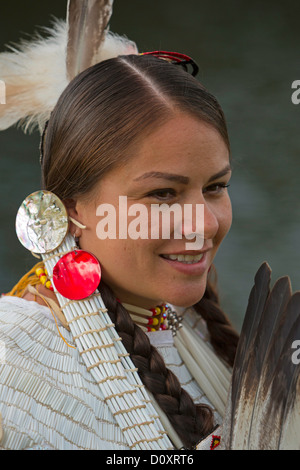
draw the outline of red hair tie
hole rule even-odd
[[[165,51],[152,51],[150,52],[146,52],[139,54],[142,55],[151,55],[161,59],[163,59],[167,61],[176,65],[180,65],[183,66],[186,71],[189,72],[188,68],[189,64],[192,68],[191,75],[196,76],[199,71],[199,67],[198,66],[192,58],[184,54],[179,53],[175,52]]]

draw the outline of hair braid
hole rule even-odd
[[[210,341],[216,352],[220,357],[226,361],[226,363],[233,367],[239,336],[220,306],[216,286],[216,271],[214,270],[215,281],[207,281],[206,290],[202,298],[194,307],[197,313],[199,313],[206,322],[210,337]]]
[[[106,307],[119,335],[135,366],[144,385],[152,393],[158,404],[167,416],[184,444],[187,448],[191,448],[195,445],[204,437],[212,431],[214,427],[213,413],[210,407],[206,405],[195,405],[191,397],[181,386],[176,376],[166,366],[162,357],[156,348],[151,345],[148,337],[132,320],[128,312],[117,300],[109,287],[103,281],[100,286],[101,293]]]

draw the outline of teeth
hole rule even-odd
[[[174,260],[185,263],[186,264],[191,264],[199,262],[202,259],[203,255],[204,254],[192,255],[184,255],[182,254],[176,255],[170,254],[172,255],[164,255],[163,257],[167,259]]]

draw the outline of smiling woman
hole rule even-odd
[[[233,362],[238,337],[219,307],[216,293],[207,278],[216,253],[231,224],[232,215],[227,186],[231,174],[229,162],[229,147],[225,121],[220,107],[214,97],[186,72],[163,60],[149,56],[128,55],[101,62],[78,75],[64,91],[52,113],[45,132],[42,147],[42,173],[44,190],[52,192],[64,202],[70,218],[70,234],[75,233],[79,249],[91,253],[100,261],[102,278],[99,289],[111,320],[142,381],[168,421],[167,432],[173,441],[190,448],[195,445],[221,423],[229,381],[229,369]],[[187,250],[185,245],[191,234],[197,234],[196,225],[191,222],[189,229],[185,226],[181,239],[176,238],[172,226],[169,238],[131,239],[127,237],[101,240],[97,235],[97,207],[101,204],[110,204],[118,209],[119,197],[127,197],[129,208],[141,203],[149,210],[153,204],[204,206],[203,245],[199,250]],[[183,328],[170,343],[169,330],[162,331],[172,325],[175,312],[167,320],[163,314],[168,311],[167,303],[184,315],[183,321],[193,334],[197,331],[204,337],[198,341],[207,347],[207,340],[214,348],[209,353],[216,369],[216,390],[212,390],[213,385],[207,386],[209,367],[205,373],[193,370],[194,361],[200,361],[203,369],[205,358],[195,357],[187,368],[177,350],[184,343]],[[32,300],[36,299],[46,307],[51,300],[56,307],[63,306],[55,283],[54,292],[41,285],[35,292],[25,287],[20,295],[23,299],[22,310],[32,309]],[[170,370],[163,361],[164,350],[171,361]],[[150,321],[151,311],[159,306],[159,314]],[[78,329],[74,337],[78,339],[86,333]],[[2,299],[2,305],[13,302],[9,297]],[[67,322],[72,331],[73,318]],[[51,264],[47,266],[51,280]],[[154,347],[159,342],[162,349]],[[151,217],[148,227],[151,233]],[[201,309],[201,318],[196,312]]]
[[[58,449],[134,449],[209,448],[220,439],[221,428],[238,337],[219,305],[213,277],[213,262],[220,245],[230,228],[232,219],[231,204],[227,189],[231,174],[229,140],[224,116],[218,101],[186,69],[186,55],[182,67],[154,55],[129,54],[103,60],[75,75],[58,99],[44,130],[41,146],[41,157],[43,189],[23,202],[22,220],[16,220],[23,240],[36,239],[36,251],[43,259],[0,303],[2,330],[7,347],[6,362],[0,375],[7,378],[1,385],[1,408],[4,429],[3,448],[18,449],[40,446]],[[120,228],[120,217],[131,217],[137,205],[142,205],[149,216],[152,206],[162,204],[168,209],[191,207],[190,219],[181,224],[180,231],[173,220],[167,237],[162,237],[162,226],[155,238],[99,237],[99,206],[112,205],[119,214],[115,224]],[[88,292],[88,280],[93,277],[95,260],[101,280],[96,291]],[[186,243],[201,234],[202,245],[187,249]],[[202,230],[195,221],[199,205],[203,208]],[[127,198],[128,214],[120,210],[120,198]],[[68,233],[64,239],[58,241],[57,225]],[[153,218],[148,216],[148,233],[154,233]],[[49,250],[45,249],[45,239],[55,243]],[[44,203],[50,192],[51,204]]]
[[[211,126],[188,114],[179,114],[175,117],[171,116],[170,120],[151,133],[136,149],[133,156],[122,166],[110,171],[102,178],[94,192],[94,198],[88,202],[80,200],[70,209],[72,217],[80,221],[88,228],[80,233],[80,245],[82,249],[90,250],[100,258],[103,271],[103,280],[113,287],[115,294],[125,302],[149,308],[164,301],[180,306],[190,306],[199,301],[204,293],[207,281],[207,275],[221,241],[229,230],[231,223],[231,207],[227,190],[223,187],[216,191],[211,179],[217,174],[223,175],[216,182],[224,185],[229,181],[228,163],[229,157],[228,150],[219,133]],[[202,204],[204,208],[204,234],[199,233],[204,239],[201,249],[202,258],[196,263],[190,264],[190,260],[169,259],[173,255],[188,255],[186,245],[189,235],[193,232],[197,234],[196,227],[190,226],[190,234],[186,229],[180,240],[174,237],[174,226],[170,234],[169,239],[161,236],[157,239],[113,239],[99,240],[96,236],[97,219],[94,207],[103,201],[118,207],[120,195],[126,196],[130,208],[130,204],[142,203],[150,212],[154,201],[158,202],[162,201],[162,192],[167,195],[163,199],[165,205],[175,204],[183,209],[186,204],[194,206]],[[150,215],[148,233],[153,233],[152,220]],[[176,170],[178,176],[165,177]],[[101,165],[101,156],[99,152],[97,164]],[[149,178],[151,168],[156,170]],[[126,150],[123,146],[123,156],[126,156]],[[194,255],[200,254],[194,250]]]
[[[38,123],[41,133],[41,159],[42,187],[24,199],[17,214],[16,229],[19,240],[39,261],[0,302],[0,447],[4,449],[106,449],[110,450],[225,449],[299,449],[300,404],[299,391],[299,363],[296,350],[300,334],[300,294],[292,294],[289,278],[282,278],[270,289],[270,269],[265,262],[258,271],[250,296],[240,339],[219,304],[214,265],[215,256],[231,226],[232,212],[228,188],[231,175],[230,147],[224,114],[216,98],[194,78],[198,68],[192,59],[181,53],[161,51],[139,54],[134,43],[108,32],[107,25],[112,9],[112,0],[68,0],[68,23],[58,22],[48,38],[26,43],[18,50],[0,54],[0,65],[6,85],[7,104],[0,107],[0,129],[6,129],[22,119],[28,125]],[[100,231],[110,219],[104,212],[112,208],[114,236],[103,236]]]

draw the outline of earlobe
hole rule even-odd
[[[82,230],[86,229],[86,226],[82,224],[75,219],[69,215],[70,226],[69,229],[74,238],[78,240],[81,236],[82,234]]]

